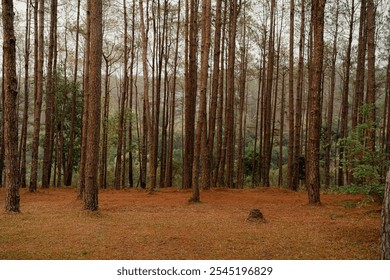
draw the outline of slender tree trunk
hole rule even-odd
[[[185,135],[184,152],[183,175],[183,188],[191,188],[192,186],[194,154],[195,123],[196,103],[197,81],[197,73],[198,69],[197,60],[197,53],[198,45],[197,40],[198,34],[198,0],[190,0],[189,30],[188,68],[187,73],[185,78],[186,82],[185,99]]]
[[[345,65],[343,87],[342,99],[341,104],[340,132],[340,138],[342,139],[347,136],[349,103],[348,101],[349,91],[350,76],[351,60],[351,54],[353,35],[354,18],[355,8],[355,2],[356,1],[352,0],[351,7],[351,12],[349,22],[349,30],[348,45],[346,50],[345,61]],[[343,187],[344,183],[344,175],[347,170],[343,165],[344,152],[344,148],[340,146],[339,151],[339,158],[338,181],[338,185]]]
[[[38,156],[40,131],[41,113],[42,102],[43,88],[43,74],[44,52],[44,0],[39,0],[39,6],[34,7],[37,9],[38,7],[39,19],[38,42],[37,56],[38,56],[36,71],[36,86],[35,90],[34,117],[34,129],[33,133],[32,156],[31,167],[30,184],[29,188],[30,192],[35,192],[37,188],[38,162]],[[38,5],[37,0],[34,4]]]
[[[91,45],[90,32],[91,18],[90,14],[91,6],[91,0],[87,0],[86,23],[85,47],[84,62],[83,92],[84,93],[83,100],[83,119],[82,132],[81,153],[80,164],[79,168],[78,189],[78,199],[82,199],[84,195],[85,187],[85,172],[86,164],[87,136],[89,121],[88,123],[89,111],[89,78],[90,59]]]
[[[128,93],[128,42],[127,44],[128,38],[128,22],[127,15],[126,0],[123,1],[124,23],[124,65],[123,71],[124,75],[122,89],[120,97],[119,119],[118,128],[118,139],[116,157],[115,175],[114,186],[116,189],[120,189],[120,183],[122,168],[122,155],[124,139],[124,121],[125,107],[125,103]]]
[[[207,93],[208,71],[208,64],[211,41],[211,0],[202,0],[202,35],[201,58],[200,96],[200,102],[199,107],[194,150],[194,155],[192,177],[192,196],[190,199],[191,202],[200,202],[199,183],[199,160],[202,159],[202,167],[205,167],[203,163],[209,162],[206,157],[208,153],[207,136]],[[209,186],[210,181],[208,172],[202,168],[202,186]]]
[[[235,86],[234,77],[236,47],[235,43],[237,30],[238,8],[237,0],[233,0],[230,4],[230,11],[229,16],[230,20],[229,29],[228,60],[227,75],[227,89],[226,112],[226,127],[225,125],[226,133],[226,182],[225,182],[228,187],[234,187],[234,162],[235,154],[234,139],[235,135],[234,130],[234,103],[235,95],[234,84]]]
[[[51,11],[50,22],[48,60],[47,73],[46,96],[45,126],[44,151],[43,159],[42,176],[42,188],[48,188],[50,183],[50,176],[52,163],[53,145],[53,139],[54,131],[53,127],[54,105],[54,81],[55,77],[53,75],[54,70],[53,68],[54,52],[55,36],[57,12],[57,0],[51,0]]]
[[[31,25],[30,21],[31,17],[30,6],[31,5],[30,0],[26,0],[26,13],[25,44],[24,67],[24,75],[25,73],[24,82],[24,101],[23,118],[21,131],[20,150],[19,162],[20,164],[20,185],[22,188],[27,186],[26,179],[26,173],[27,169],[26,165],[27,143],[27,131],[28,121],[29,113],[28,115],[29,105],[29,68],[30,46],[30,35]]]
[[[180,23],[180,19],[181,1],[179,0],[178,3],[178,19],[176,32],[175,49],[174,62],[173,69],[174,67],[173,73],[172,90],[171,94],[170,121],[169,135],[168,154],[168,159],[166,175],[165,182],[165,186],[169,187],[173,187],[173,148],[175,116],[176,104],[176,88],[177,74],[179,43],[179,37],[181,24]]]
[[[299,54],[298,71],[296,95],[295,106],[295,112],[294,147],[293,180],[293,190],[298,190],[299,186],[299,162],[301,155],[302,150],[301,145],[302,118],[302,101],[303,97],[304,77],[304,53],[305,31],[305,4],[303,0],[301,3],[301,22],[300,31],[299,50]]]
[[[102,51],[102,43],[103,39],[102,28],[102,0],[96,0],[91,3],[91,38],[90,66],[89,95],[89,119],[88,123],[86,161],[84,209],[94,211],[98,209],[98,187],[97,183],[98,165],[99,149],[100,127],[100,109],[101,87],[101,73]]]
[[[19,178],[18,155],[18,131],[16,127],[17,121],[17,93],[16,58],[16,39],[14,29],[14,9],[12,0],[2,0],[3,43],[4,66],[4,89],[3,93],[4,97],[4,101],[3,105],[4,109],[4,135],[5,157],[5,168],[6,172],[5,183],[6,192],[5,199],[5,211],[10,212],[20,212]]]
[[[371,128],[369,128],[367,132],[368,136],[368,141],[367,145],[370,152],[375,150],[375,136],[376,109],[375,105],[376,97],[375,72],[375,43],[376,23],[375,19],[376,15],[375,9],[374,0],[367,0],[367,86],[366,103],[371,106],[368,118],[368,122],[372,124]]]
[[[308,139],[306,155],[307,155],[306,174],[308,194],[310,204],[320,204],[320,172],[319,168],[320,158],[320,138],[321,116],[321,103],[322,81],[323,59],[323,54],[324,42],[323,38],[324,30],[324,13],[326,0],[312,0],[312,21],[314,41],[313,44],[313,57],[311,60],[311,64],[312,78],[310,83],[309,96],[310,102],[309,100]]]
[[[267,76],[267,82],[264,103],[265,108],[264,113],[264,154],[263,179],[264,186],[268,187],[270,186],[269,177],[271,162],[272,147],[271,142],[271,127],[272,105],[272,94],[274,70],[274,37],[275,33],[274,30],[275,0],[271,0],[270,23],[270,32],[268,48]]]
[[[324,182],[325,186],[330,186],[330,156],[332,145],[333,118],[334,104],[334,100],[336,81],[336,71],[337,49],[338,28],[339,8],[339,1],[337,0],[335,4],[336,5],[335,26],[335,32],[333,40],[333,46],[331,66],[330,89],[328,104],[327,118],[325,139],[327,144],[325,151],[324,176]]]
[[[367,0],[361,0],[360,23],[359,29],[358,50],[355,87],[352,120],[352,128],[355,128],[357,124],[361,123],[362,121],[359,111],[364,99],[364,91],[365,85],[364,81],[365,73],[365,68],[367,37],[367,20],[366,16]]]
[[[223,123],[224,101],[224,77],[225,73],[224,69],[225,59],[225,44],[226,30],[225,32],[226,23],[227,5],[225,5],[224,10],[222,26],[221,55],[220,69],[219,73],[218,82],[219,83],[218,90],[217,110],[216,127],[216,157],[215,162],[216,162],[214,170],[213,181],[212,186],[216,187],[218,185],[224,185],[223,179],[224,177],[224,160],[223,160],[225,153],[224,149],[225,145],[223,139]]]
[[[221,46],[221,31],[222,23],[222,0],[217,0],[216,5],[215,27],[214,40],[213,68],[211,86],[211,99],[209,111],[209,134],[208,138],[209,152],[209,162],[207,163],[207,167],[209,170],[209,177],[212,177],[213,165],[214,144],[215,140],[216,128],[216,122],[218,95],[219,87],[222,85],[219,85],[220,68]],[[215,187],[216,182],[213,179],[210,187]]]
[[[77,0],[77,9],[76,32],[75,55],[75,61],[73,77],[73,82],[72,86],[73,90],[72,95],[72,104],[71,117],[69,142],[67,166],[66,167],[65,186],[69,186],[72,185],[73,170],[74,162],[73,156],[75,136],[76,116],[77,106],[76,102],[77,98],[77,84],[78,66],[79,54],[78,56],[79,50],[79,37],[80,31],[79,33],[80,19],[80,8],[81,0]]]
[[[279,165],[278,176],[278,186],[281,186],[280,187],[284,185],[283,180],[283,153],[284,133],[285,113],[285,78],[286,74],[284,71],[282,74],[282,81],[281,100],[280,121],[280,127],[279,132],[280,130],[279,139],[279,160],[278,167]]]
[[[242,34],[241,60],[240,71],[240,79],[239,94],[240,98],[239,105],[239,111],[238,130],[239,128],[238,137],[238,141],[237,164],[237,188],[244,188],[244,167],[243,160],[245,153],[244,151],[245,147],[245,143],[244,139],[245,129],[243,120],[244,118],[244,108],[246,96],[246,82],[248,62],[247,59],[246,24],[246,11],[244,6],[243,17],[243,25],[244,23]]]
[[[294,157],[294,123],[295,125],[294,116],[294,27],[295,21],[294,23],[295,9],[294,0],[290,0],[290,24],[289,47],[289,96],[288,100],[289,114],[288,120],[289,128],[288,155],[287,180],[287,184],[288,188],[292,190],[296,190],[298,186],[294,186],[294,182],[297,182],[294,178],[295,175],[294,170],[295,166]]]

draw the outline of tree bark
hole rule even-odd
[[[78,189],[78,199],[82,199],[84,194],[85,186],[85,176],[87,141],[88,122],[89,112],[89,82],[90,54],[91,47],[90,32],[90,24],[91,18],[90,14],[91,6],[91,0],[87,0],[86,23],[85,46],[84,62],[83,85],[83,117],[82,132],[81,153],[80,164],[79,168]]]
[[[38,1],[35,2],[35,9],[38,9],[39,17],[39,21],[37,49],[37,59],[36,61],[37,65],[34,71],[36,70],[35,79],[34,79],[36,84],[34,98],[34,129],[33,133],[32,154],[30,184],[29,188],[30,192],[35,192],[37,189],[38,163],[38,157],[40,132],[41,114],[42,101],[43,89],[43,74],[44,52],[44,1],[40,0],[38,5]]]
[[[14,29],[14,21],[13,0],[2,0],[3,43],[4,63],[5,68],[4,79],[4,104],[4,135],[5,157],[5,169],[6,173],[5,182],[6,193],[5,198],[5,211],[10,212],[20,212],[19,177],[18,154],[18,131],[16,126],[17,122],[17,95],[16,56],[16,41]]]
[[[294,186],[294,182],[297,182],[294,179],[294,169],[295,165],[294,160],[294,114],[294,23],[295,9],[294,0],[290,0],[290,24],[289,47],[289,90],[288,105],[289,109],[288,118],[289,133],[288,150],[288,156],[287,179],[287,185],[289,189],[294,190],[297,188]]]
[[[333,45],[331,66],[330,89],[328,104],[327,119],[325,136],[326,142],[325,154],[324,171],[324,182],[325,186],[330,186],[330,156],[332,145],[333,116],[334,106],[334,100],[336,81],[336,71],[337,49],[338,28],[339,8],[339,1],[337,0],[335,6],[336,4],[335,25],[335,32],[333,40]]]
[[[380,249],[381,253],[380,258],[383,260],[390,260],[390,169],[387,174],[386,181],[384,197],[382,208],[381,217],[381,242]]]
[[[97,183],[99,147],[100,129],[100,122],[101,74],[102,52],[102,43],[103,39],[102,28],[102,0],[96,0],[91,3],[91,38],[90,66],[89,95],[89,110],[87,140],[85,186],[84,209],[94,211],[98,209],[98,187]]]
[[[50,28],[49,34],[50,36],[49,41],[48,60],[47,73],[46,96],[45,126],[44,151],[43,159],[42,176],[42,188],[48,188],[50,184],[50,178],[52,162],[53,146],[53,139],[54,131],[53,127],[54,113],[54,103],[55,99],[54,92],[54,82],[55,76],[52,74],[56,71],[53,68],[54,52],[55,36],[57,12],[57,0],[52,0],[51,3]]]
[[[20,170],[20,187],[27,187],[26,178],[26,173],[27,169],[26,165],[27,143],[27,131],[28,121],[29,113],[28,115],[29,105],[29,68],[30,46],[30,35],[31,25],[30,21],[31,17],[30,6],[31,5],[30,0],[26,0],[26,15],[25,42],[24,69],[25,73],[24,82],[24,101],[23,118],[21,131],[20,150],[19,162]]]
[[[321,103],[323,60],[323,51],[324,43],[323,39],[324,31],[324,12],[326,0],[312,0],[312,21],[314,41],[313,44],[313,56],[311,60],[311,64],[312,78],[310,82],[309,96],[310,102],[309,100],[308,139],[306,157],[307,157],[306,170],[307,187],[310,204],[319,204],[320,202],[320,153],[320,139],[321,117]]]
[[[185,136],[184,151],[183,174],[183,188],[191,188],[192,186],[194,150],[195,130],[196,97],[197,87],[197,74],[198,70],[197,59],[197,53],[198,45],[197,41],[198,25],[198,0],[190,0],[189,28],[188,67],[186,78],[185,76],[186,83],[185,88]]]

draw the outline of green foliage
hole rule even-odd
[[[54,129],[55,137],[58,137],[62,129],[64,145],[64,151],[68,151],[70,139],[70,133],[72,109],[72,96],[74,92],[76,95],[76,103],[75,126],[75,130],[73,147],[73,167],[75,171],[78,167],[78,163],[80,162],[81,145],[83,100],[81,88],[79,83],[74,84],[65,78],[63,72],[57,69],[54,94],[55,94],[55,104]],[[63,156],[63,161],[67,162],[68,153],[65,152]]]
[[[350,171],[353,177],[352,185],[340,188],[339,189],[340,191],[352,194],[361,193],[382,197],[384,189],[383,186],[384,179],[383,174],[384,174],[383,170],[386,169],[389,163],[386,159],[385,152],[380,147],[376,147],[375,150],[370,149],[368,131],[375,129],[373,123],[367,118],[368,117],[373,107],[366,104],[361,107],[360,113],[366,122],[357,125],[354,129],[350,130],[347,137],[343,139],[340,139],[339,145],[344,148],[345,154],[342,162],[346,170]]]

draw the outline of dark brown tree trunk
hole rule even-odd
[[[31,171],[29,188],[30,192],[35,192],[37,188],[38,164],[38,156],[40,131],[41,115],[42,100],[43,90],[43,74],[44,52],[44,1],[40,0],[38,5],[38,1],[35,1],[35,9],[38,9],[39,17],[38,39],[37,54],[37,65],[34,71],[37,71],[34,78],[36,85],[34,95],[34,122],[32,150]]]
[[[343,85],[342,99],[341,104],[340,131],[340,138],[342,139],[347,136],[348,122],[348,118],[349,104],[348,100],[349,92],[350,74],[351,64],[351,54],[353,35],[354,18],[355,8],[355,1],[353,0],[352,1],[350,10],[349,29],[348,46],[347,46],[344,64],[345,65]],[[338,180],[338,185],[343,187],[344,183],[344,175],[347,170],[343,165],[344,153],[344,148],[340,146],[339,151],[339,157]]]
[[[173,68],[174,68],[173,72],[172,89],[171,96],[170,119],[169,130],[168,153],[167,172],[166,170],[165,186],[169,187],[173,187],[173,148],[175,116],[176,104],[176,92],[177,70],[178,63],[179,37],[181,24],[180,23],[180,19],[181,1],[179,0],[178,3],[178,13],[177,15],[178,19],[176,33],[175,48],[174,63]]]
[[[267,73],[267,82],[264,103],[265,108],[264,109],[264,158],[263,173],[262,171],[263,182],[264,186],[268,187],[270,186],[269,177],[271,162],[272,147],[271,140],[271,130],[272,102],[272,95],[274,72],[274,42],[275,30],[274,22],[275,10],[275,0],[271,0],[270,21],[270,33],[268,45],[268,50]]]
[[[98,209],[98,187],[97,182],[99,149],[100,127],[100,115],[101,81],[102,44],[103,39],[102,30],[102,0],[96,0],[91,3],[91,37],[90,68],[89,72],[90,76],[89,85],[89,115],[88,122],[87,143],[85,175],[85,186],[84,209],[94,211]]]
[[[208,137],[209,153],[209,161],[207,167],[209,170],[209,176],[212,177],[213,168],[216,163],[213,160],[214,148],[216,129],[216,122],[218,95],[219,86],[220,66],[221,49],[221,45],[222,9],[222,0],[217,0],[216,5],[215,25],[214,42],[213,65],[211,85],[211,98],[209,112],[209,128],[208,126],[209,133]],[[215,187],[215,180],[212,180],[210,187]]]
[[[1,119],[0,140],[0,188],[3,187],[3,183],[4,163],[5,152],[4,135],[4,124],[5,126],[4,119],[4,112],[5,96],[4,91],[5,93],[4,77],[5,79],[5,67],[4,63],[5,59],[4,53],[3,51],[2,60],[2,73],[1,98]]]
[[[72,86],[73,90],[72,95],[72,108],[71,113],[70,134],[69,139],[68,156],[65,174],[65,186],[69,186],[72,185],[73,170],[74,162],[73,156],[75,136],[76,116],[77,106],[76,102],[77,96],[77,79],[79,54],[79,50],[80,18],[80,8],[81,0],[77,0],[77,9],[76,32],[75,55],[75,61],[73,77],[73,82]]]
[[[109,76],[110,68],[110,62],[108,56],[102,54],[105,61],[105,67],[104,96],[103,116],[102,125],[102,147],[100,164],[99,181],[99,186],[105,189],[107,186],[107,169],[108,147],[108,123],[110,103],[110,74]]]
[[[376,16],[376,8],[373,0],[367,0],[367,87],[366,102],[370,107],[369,115],[367,116],[368,120],[371,125],[367,132],[368,140],[367,146],[370,152],[375,150],[375,136],[376,109],[375,105],[376,99],[375,71],[375,44],[376,22],[375,18]]]
[[[294,122],[295,124],[294,117],[294,27],[295,21],[294,23],[295,9],[294,0],[290,0],[290,24],[289,47],[289,92],[288,105],[289,109],[288,118],[289,130],[288,153],[287,181],[288,188],[292,190],[296,190],[296,186],[294,186],[294,182],[297,182],[294,178],[294,170],[295,166],[294,159]]]
[[[120,189],[120,183],[122,168],[122,155],[124,139],[124,133],[125,129],[124,125],[125,121],[124,122],[125,108],[125,102],[127,98],[128,92],[128,53],[129,55],[128,48],[128,20],[127,15],[126,0],[123,1],[124,23],[124,48],[123,52],[124,52],[123,78],[123,82],[122,89],[120,97],[119,119],[118,126],[118,139],[116,155],[115,175],[114,186],[116,189]]]
[[[364,92],[365,84],[364,80],[365,74],[365,67],[367,39],[367,19],[366,17],[367,13],[366,11],[367,7],[366,0],[361,0],[360,23],[359,30],[358,51],[355,86],[354,99],[353,109],[352,116],[352,128],[355,128],[358,124],[362,122],[361,116],[359,112],[364,99]]]
[[[334,100],[336,81],[336,71],[337,49],[338,30],[339,6],[339,1],[337,0],[335,4],[336,5],[335,24],[335,31],[333,41],[332,59],[331,64],[330,90],[328,102],[327,119],[325,136],[326,142],[324,165],[324,182],[325,186],[330,186],[330,156],[332,145],[333,118],[334,104]]]
[[[283,154],[284,134],[285,113],[285,78],[286,74],[283,70],[282,76],[282,80],[281,101],[280,119],[279,140],[279,149],[278,176],[278,186],[281,186],[280,187],[284,185],[283,178]]]
[[[299,158],[300,160],[302,150],[301,145],[302,118],[302,109],[304,81],[304,53],[305,31],[305,4],[303,0],[301,3],[301,20],[300,31],[299,50],[298,73],[296,88],[295,112],[294,147],[293,180],[293,190],[298,190],[299,186]]]
[[[244,24],[242,32],[241,53],[240,78],[239,87],[239,93],[240,99],[239,104],[238,137],[237,167],[237,181],[236,188],[244,188],[244,165],[245,145],[244,136],[245,132],[244,119],[244,108],[246,96],[246,83],[248,62],[247,59],[247,42],[246,38],[247,34],[246,29],[246,10],[244,6],[243,15],[243,24]]]
[[[191,202],[200,202],[199,181],[199,162],[202,158],[202,167],[204,167],[203,163],[208,162],[206,157],[208,153],[207,138],[207,94],[208,72],[208,64],[211,41],[211,0],[202,0],[202,17],[201,21],[202,29],[201,64],[200,89],[200,100],[196,130],[196,134],[194,150],[193,168],[192,175],[192,196],[190,199]],[[209,175],[207,171],[202,168],[202,186],[209,186]]]
[[[188,64],[188,68],[185,79],[186,80],[185,91],[185,135],[184,152],[183,175],[183,188],[191,188],[192,186],[194,152],[195,128],[196,99],[197,85],[197,73],[198,69],[197,60],[197,53],[198,45],[197,41],[198,33],[198,0],[190,0],[189,31]]]
[[[390,169],[387,174],[385,188],[384,198],[382,206],[381,221],[382,221],[381,226],[381,233],[380,258],[383,260],[390,260]]]
[[[234,130],[234,108],[235,92],[234,87],[235,83],[234,74],[235,64],[236,44],[235,44],[237,29],[238,9],[238,5],[237,0],[232,0],[234,1],[230,1],[229,26],[228,60],[227,73],[227,89],[226,112],[226,123],[225,127],[226,133],[225,132],[226,142],[226,182],[225,182],[228,187],[234,187],[234,162],[235,154],[234,139],[235,135]]]
[[[19,160],[20,172],[20,186],[23,188],[27,186],[26,179],[26,173],[27,169],[26,165],[27,143],[27,131],[28,121],[29,113],[28,115],[29,105],[29,68],[30,46],[30,35],[31,25],[30,18],[31,20],[30,4],[31,6],[30,0],[26,0],[26,17],[25,40],[25,44],[24,67],[25,74],[24,81],[24,101],[23,118],[21,132]]]
[[[224,101],[224,77],[225,73],[224,69],[225,53],[225,48],[226,30],[225,32],[226,23],[227,5],[224,6],[223,20],[221,30],[222,28],[221,52],[219,77],[217,82],[219,83],[218,90],[217,110],[216,127],[216,155],[212,186],[216,187],[218,185],[224,185],[224,160],[225,151],[224,149],[225,145],[223,139],[223,123]]]
[[[310,70],[312,71],[312,78],[310,81],[309,98],[308,139],[306,155],[306,174],[308,195],[310,204],[320,204],[320,157],[320,139],[321,117],[321,106],[322,84],[323,56],[323,52],[324,42],[323,38],[324,30],[324,13],[326,0],[312,0],[312,18],[313,36],[314,40],[313,45],[313,56],[311,60]]]
[[[4,101],[3,105],[4,109],[4,135],[5,157],[5,169],[6,173],[5,182],[6,193],[5,200],[5,211],[10,212],[20,212],[19,177],[18,154],[18,131],[16,126],[17,122],[17,93],[16,58],[16,41],[14,29],[14,9],[12,0],[2,0],[3,43],[4,66],[4,89],[3,93],[4,97]]]
[[[50,184],[50,178],[52,162],[53,146],[53,139],[54,131],[53,127],[54,113],[54,103],[55,99],[54,92],[54,80],[55,78],[53,74],[56,71],[53,68],[54,52],[55,36],[57,13],[57,0],[51,0],[51,7],[49,39],[48,64],[47,69],[46,100],[45,123],[44,153],[43,157],[42,178],[42,188],[48,188]]]
[[[84,194],[85,186],[85,176],[87,141],[88,122],[89,112],[89,84],[90,52],[91,48],[90,35],[90,24],[91,18],[90,14],[91,6],[91,0],[87,0],[86,23],[85,45],[84,62],[83,87],[83,115],[81,151],[81,154],[78,179],[78,199],[82,199]]]

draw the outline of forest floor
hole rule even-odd
[[[308,206],[306,193],[274,188],[262,188],[239,190],[216,189],[201,192],[201,204],[189,204],[187,201],[191,193],[170,188],[162,189],[151,195],[139,190],[104,190],[99,193],[99,211],[93,212],[82,210],[82,202],[76,200],[75,189],[39,189],[37,193],[30,193],[25,189],[21,189],[21,214],[12,214],[0,213],[0,259],[180,259],[360,259],[377,259],[379,255],[380,205],[363,196],[355,195],[321,194],[322,206]],[[261,210],[267,222],[263,223],[247,221],[248,214],[253,207]],[[0,191],[0,201],[4,201],[4,187]]]

